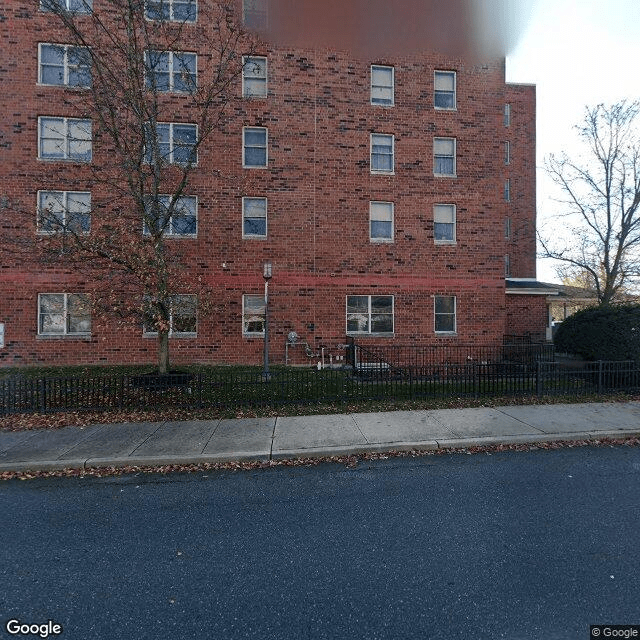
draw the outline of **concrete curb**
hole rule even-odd
[[[365,445],[326,447],[272,451],[270,455],[264,451],[257,451],[181,456],[149,456],[31,461],[0,464],[0,472],[31,472],[97,469],[101,468],[146,467],[156,467],[176,465],[221,464],[233,462],[267,462],[271,460],[335,457],[373,453],[390,453],[400,451],[428,451],[502,445],[533,445],[548,442],[583,440],[592,441],[640,437],[640,429],[618,430],[569,432],[550,434],[536,434],[492,437],[458,438],[409,442],[400,442],[378,443]]]

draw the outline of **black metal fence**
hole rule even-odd
[[[296,368],[273,369],[269,379],[265,380],[261,371],[209,370],[204,372],[162,376],[120,375],[72,376],[34,379],[19,378],[0,380],[0,416],[21,413],[172,407],[229,410],[254,407],[277,407],[285,405],[308,405],[320,403],[354,403],[372,400],[400,401],[426,398],[502,396],[515,395],[587,395],[611,392],[640,390],[640,364],[633,362],[594,362],[572,367],[539,359],[531,361],[504,360],[495,362],[467,360],[460,362],[418,363],[414,365],[384,366],[382,360],[376,366],[321,370]]]

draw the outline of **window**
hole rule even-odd
[[[509,165],[510,163],[510,142],[505,140],[504,145],[504,161],[505,165]]]
[[[511,218],[507,217],[505,220],[504,234],[507,239],[511,237]]]
[[[385,66],[371,65],[371,89],[370,100],[373,105],[393,106],[394,102],[394,68],[389,66]]]
[[[370,139],[370,164],[372,173],[393,173],[394,169],[394,136],[383,134],[371,134]]]
[[[243,0],[243,17],[244,25],[250,29],[266,29],[268,23],[267,0]]]
[[[91,194],[87,192],[57,191],[38,191],[38,231],[45,233],[53,233],[63,231],[69,231],[75,233],[88,233],[90,229],[91,211]]]
[[[436,333],[456,333],[456,300],[455,296],[435,296],[434,301],[434,324]]]
[[[268,158],[267,157],[267,128],[245,128],[243,130],[243,166],[248,168],[267,167]]]
[[[187,22],[195,22],[197,17],[197,0],[145,0],[145,14],[148,20],[166,21]]]
[[[505,270],[505,277],[510,277],[511,273],[510,266],[510,257],[508,254],[504,256]]]
[[[456,140],[452,138],[434,138],[434,175],[449,176],[455,177],[456,173]]]
[[[510,202],[511,198],[510,197],[510,179],[506,179],[504,185],[504,199],[506,202]]]
[[[156,159],[155,154],[158,154],[158,160],[162,162],[180,164],[197,163],[197,152],[196,148],[197,136],[197,125],[193,124],[171,123],[156,123],[156,145],[152,141],[152,131],[150,126],[145,132],[147,138],[145,158],[147,163],[153,163]]]
[[[92,157],[92,129],[90,120],[85,120],[68,118],[38,117],[39,141],[39,158],[46,159],[74,160],[84,162],[90,162]]]
[[[243,57],[242,91],[244,97],[267,97],[267,57]]]
[[[173,337],[186,336],[193,337],[197,332],[197,296],[192,294],[187,294],[183,295],[172,295],[169,302],[169,336]],[[157,335],[157,327],[150,311],[144,323],[143,331],[145,335]]]
[[[176,198],[172,209],[171,204],[173,196],[169,195],[159,195],[158,200],[158,211],[154,216],[152,201],[147,202],[147,210],[143,227],[144,235],[161,234],[167,236],[197,236],[197,198],[193,196],[181,196]]]
[[[434,105],[436,109],[456,109],[456,73],[451,71],[435,71],[434,76]]]
[[[434,240],[436,243],[449,244],[456,242],[456,207],[452,204],[436,204],[434,207]]]
[[[267,237],[267,198],[261,198],[243,197],[242,201],[243,221],[243,237]]]
[[[393,242],[393,224],[394,204],[391,202],[370,202],[370,240],[373,242]]]
[[[243,334],[246,336],[264,336],[264,331],[266,312],[264,296],[249,295],[243,295]]]
[[[359,296],[347,296],[346,302],[347,306],[347,334],[392,334],[394,330],[394,296]]]
[[[511,104],[506,103],[504,107],[504,125],[505,127],[509,127],[511,123]]]
[[[47,44],[39,44],[39,83],[45,85],[51,85],[75,87],[91,87],[91,61],[88,49],[69,45]]]
[[[83,13],[88,14],[92,13],[92,0],[40,0],[40,8],[42,11],[53,12],[61,10],[65,10],[74,13]]]
[[[91,330],[90,305],[88,296],[84,294],[77,294],[58,293],[54,294],[38,294],[38,335],[89,335]]]
[[[146,51],[145,56],[145,77],[147,89],[162,92],[194,92],[197,88],[197,55],[193,53],[166,51]]]

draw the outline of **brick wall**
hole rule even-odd
[[[501,343],[503,330],[517,322],[521,312],[507,312],[504,290],[504,254],[511,253],[512,275],[522,277],[535,274],[535,108],[533,88],[505,85],[503,60],[477,65],[432,54],[363,60],[330,50],[283,50],[261,44],[255,54],[268,56],[268,98],[240,99],[240,80],[220,131],[213,134],[199,152],[198,168],[186,193],[198,197],[198,237],[171,240],[188,276],[205,294],[198,318],[198,337],[171,339],[171,355],[175,362],[261,362],[263,340],[242,335],[242,295],[263,292],[262,266],[267,259],[273,263],[271,350],[274,361],[283,361],[286,336],[293,329],[318,353],[321,346],[338,355],[337,345],[346,342],[346,295],[394,295],[396,333],[383,341],[433,343]],[[2,82],[0,140],[8,155],[0,170],[3,233],[27,238],[35,233],[36,192],[40,189],[91,190],[94,201],[105,203],[101,215],[109,216],[109,192],[93,179],[92,167],[74,163],[37,160],[37,116],[78,115],[70,90],[37,85],[37,42],[65,42],[63,34],[51,30],[51,17],[35,10],[36,2],[13,6],[1,26],[3,40],[23,54],[0,70]],[[155,359],[155,339],[143,337],[141,327],[93,317],[91,338],[47,338],[37,335],[37,293],[92,291],[92,280],[56,266],[30,263],[28,254],[4,250],[0,278],[0,322],[6,322],[5,348],[0,351],[0,363],[151,362]],[[268,197],[268,238],[242,239],[242,196]],[[268,127],[268,168],[242,169],[242,127]],[[370,105],[370,64],[393,65],[395,72],[395,106],[383,107]],[[394,242],[373,244],[369,238],[369,201],[394,202]],[[395,174],[377,175],[370,173],[370,134],[395,135]],[[433,295],[454,295],[457,300],[457,335],[443,337],[434,333]],[[456,244],[440,246],[433,241],[433,204],[456,204]],[[434,109],[434,73],[435,69],[457,72],[457,110],[447,111]],[[434,177],[433,137],[456,138],[456,177]],[[189,113],[181,108],[181,96],[171,95],[165,99],[166,120],[189,121]],[[109,171],[110,159],[103,140],[94,140],[94,163]],[[197,26],[187,50],[202,47],[206,34]],[[512,102],[512,128],[504,128],[504,103]],[[512,202],[504,202],[503,191],[506,175],[512,180]],[[511,140],[512,165],[504,166],[504,140]],[[512,216],[512,237],[505,239],[504,228],[506,216]],[[301,348],[291,354],[295,362],[308,362]],[[199,57],[200,73],[206,72],[206,56]],[[535,322],[523,309],[522,321]]]

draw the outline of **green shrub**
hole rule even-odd
[[[640,361],[640,305],[619,305],[588,308],[577,312],[568,318],[558,327],[554,339],[556,351],[579,355],[586,360],[631,360]]]

